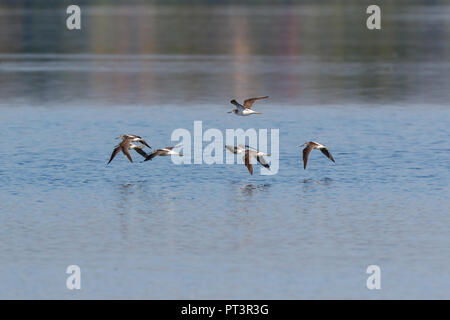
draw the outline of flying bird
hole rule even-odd
[[[262,96],[264,97],[260,97],[250,98],[245,100],[243,106],[234,99],[229,102],[237,107],[233,110],[228,112],[229,113],[235,113],[236,115],[243,116],[247,116],[251,114],[261,114],[261,112],[257,112],[251,109],[252,106],[255,101],[268,98],[268,96]]]
[[[159,156],[165,156],[174,155],[183,156],[183,154],[174,151],[172,150],[181,146],[181,144],[180,144],[173,147],[168,147],[160,149],[158,149],[154,151],[149,155],[146,157],[144,161],[152,160],[154,157]]]
[[[133,139],[130,141],[134,142],[138,142],[150,148],[151,148],[144,139],[143,140],[140,136],[134,135],[128,135],[124,134],[126,135],[122,135],[115,139],[119,139],[120,138],[124,140],[125,139]]]
[[[123,138],[122,142],[117,145],[113,151],[111,155],[110,159],[107,164],[109,164],[121,150],[132,164],[133,161],[129,152],[129,150],[134,150],[143,156],[146,157],[148,156],[145,151],[142,150],[143,146],[144,145],[150,148],[151,148],[141,137],[133,135],[122,135],[118,138]],[[143,145],[137,145],[130,142],[135,141],[136,141],[142,144]]]
[[[270,165],[267,162],[263,157],[264,156],[270,156],[270,154],[267,154],[254,149],[250,150],[251,149],[246,149],[245,152],[244,158],[244,162],[248,170],[251,175],[253,174],[253,170],[252,159],[256,157],[257,162],[261,164],[263,166],[268,169],[270,169]]]
[[[226,145],[225,148],[231,152],[235,154],[238,154],[245,153],[243,159],[244,162],[247,168],[251,175],[253,174],[253,170],[252,159],[256,158],[257,162],[258,162],[266,168],[270,170],[270,166],[267,162],[263,157],[264,156],[270,156],[270,154],[267,154],[259,151],[246,145],[232,146]]]
[[[307,166],[308,159],[310,152],[314,149],[318,149],[328,158],[334,163],[335,163],[335,161],[327,147],[321,144],[316,142],[310,141],[311,142],[306,142],[298,147],[306,146],[303,150],[303,159],[304,169],[306,169],[306,164]]]

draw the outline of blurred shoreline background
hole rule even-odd
[[[71,101],[77,98],[100,99],[105,102],[126,100],[144,104],[154,100],[157,104],[183,101],[177,92],[190,91],[189,98],[198,103],[214,102],[201,94],[212,90],[210,81],[218,81],[212,89],[236,87],[228,81],[239,81],[242,89],[234,93],[239,95],[252,90],[250,81],[259,86],[258,93],[272,88],[280,93],[279,103],[313,103],[332,104],[338,102],[354,103],[445,104],[447,100],[448,79],[446,75],[450,69],[450,5],[445,1],[387,1],[382,3],[382,30],[367,30],[366,25],[366,8],[372,1],[305,2],[295,1],[251,1],[242,6],[233,1],[194,1],[186,3],[181,1],[140,1],[124,4],[119,1],[79,1],[82,12],[82,29],[70,31],[66,29],[66,8],[71,2],[8,1],[0,5],[0,92],[4,100],[27,95],[22,93],[21,88],[26,92],[34,90],[27,85],[28,80],[15,71],[28,71],[28,75],[38,76],[42,72],[52,72],[52,87],[46,87],[47,77],[43,77],[39,91],[51,91],[54,101],[62,102],[53,88],[67,78],[67,83],[80,82],[80,89],[88,78],[93,85],[117,82],[112,88],[97,88],[96,96],[90,95],[88,86],[67,99]],[[168,97],[148,96],[150,90],[160,91],[159,84],[166,85],[162,68],[169,74],[177,76],[174,93]],[[204,62],[206,67],[196,73],[196,84],[182,76],[193,59]],[[149,89],[127,93],[128,83],[134,83],[132,87]],[[231,78],[215,71],[238,73]],[[331,90],[325,96],[314,89]],[[356,95],[348,96],[356,86],[359,90]],[[248,74],[255,73],[265,76],[252,77]],[[180,90],[186,86],[195,87],[190,90]],[[160,63],[171,60],[169,67]],[[111,75],[116,70],[129,71]],[[80,72],[85,70],[84,77],[80,79]]]

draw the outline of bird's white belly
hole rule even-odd
[[[246,110],[248,109],[242,111],[241,110],[238,114],[242,116],[247,116],[253,113],[253,111],[251,110]]]

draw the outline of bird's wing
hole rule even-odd
[[[121,146],[120,145],[118,146],[114,149],[112,153],[109,161],[108,164],[110,163],[121,149]]]
[[[244,100],[244,107],[250,109],[255,101],[268,98],[268,96],[262,96],[264,97],[259,97],[251,98]]]
[[[131,163],[133,162],[130,154],[128,148],[123,148],[122,146],[122,151]]]
[[[239,103],[234,99],[229,102],[237,107],[235,108],[241,112],[242,112],[247,108],[245,107]]]
[[[335,161],[328,149],[326,147],[323,147],[319,148],[321,152],[333,162],[335,162]]]
[[[248,145],[245,145],[245,149],[250,149],[255,151],[258,152],[258,150]]]
[[[144,139],[140,139],[139,142],[151,149],[151,145],[150,147]]]
[[[243,106],[234,99],[229,102],[237,107],[243,108]]]
[[[242,112],[242,111],[246,110],[246,107],[243,106],[239,104],[237,104],[236,107],[238,110]]]
[[[251,160],[255,155],[256,157],[256,153],[250,150],[246,150],[244,157],[244,162],[248,170],[251,175],[253,174],[253,166],[251,162]]]
[[[159,149],[156,150],[149,155],[148,155],[144,161],[152,160],[155,157],[162,153],[163,151]]]
[[[306,169],[307,161],[308,161],[308,157],[310,153],[313,148],[313,146],[311,145],[309,145],[303,149],[303,159],[304,169]]]
[[[148,154],[140,148],[134,148],[135,151],[145,158],[149,157],[148,156]]]
[[[257,156],[256,158],[259,163],[265,167],[265,168],[270,169],[270,165],[267,162],[263,157],[264,156]]]

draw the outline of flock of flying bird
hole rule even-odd
[[[122,135],[116,139],[122,138],[122,141],[115,148],[112,153],[108,164],[112,161],[119,152],[121,152],[128,158],[131,163],[133,162],[129,150],[134,150],[146,159],[143,160],[146,161],[151,160],[157,156],[166,156],[173,155],[184,156],[180,153],[173,150],[181,147],[181,143],[175,146],[155,150],[149,154],[142,150],[145,146],[151,149],[147,142],[139,136],[135,135]],[[235,154],[244,154],[243,160],[251,176],[253,173],[252,159],[256,158],[257,162],[266,168],[270,169],[269,163],[265,160],[263,156],[270,156],[270,154],[264,153],[252,148],[247,145],[231,146],[226,145],[225,148]],[[242,105],[235,100],[231,100],[230,103],[236,106],[237,108],[227,113],[233,113],[240,116],[247,116],[253,114],[262,114],[251,109],[252,106],[255,101],[268,98],[268,96],[264,96],[262,97],[258,97],[246,99]],[[314,149],[318,149],[328,158],[333,162],[335,161],[327,147],[319,143],[312,141],[308,141],[298,147],[306,146],[303,150],[303,165],[305,170],[310,152]],[[140,143],[135,145],[133,142]]]

